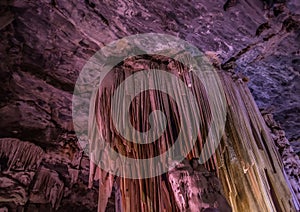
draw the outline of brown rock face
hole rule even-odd
[[[0,211],[140,211],[299,211],[299,159],[296,154],[300,152],[299,143],[287,141],[299,139],[299,29],[299,0],[290,0],[285,4],[274,1],[266,1],[267,10],[263,10],[263,2],[258,0],[250,1],[174,1],[113,1],[5,0],[0,2]],[[119,178],[96,169],[79,145],[73,128],[71,107],[74,85],[81,70],[88,58],[111,41],[130,35],[149,32],[165,33],[179,37],[193,44],[208,55],[216,67],[220,68],[228,106],[226,128],[217,153],[202,167],[195,162],[203,145],[199,138],[197,145],[185,160],[168,173],[151,179],[137,180]],[[145,153],[120,141],[111,140],[117,150],[129,156],[148,157],[173,145],[170,135],[162,149],[154,148]],[[273,108],[274,117],[281,123],[286,132],[273,119],[268,111],[261,116],[256,104],[261,108]],[[205,110],[202,135],[204,137],[210,121],[209,111]],[[201,92],[201,85],[193,81],[195,91]],[[136,64],[130,64],[128,73],[139,68]],[[135,62],[145,65],[145,58],[138,58]],[[172,70],[173,66],[164,64],[162,68]],[[104,124],[107,130],[113,132],[109,125]],[[159,107],[158,100],[153,102]]]

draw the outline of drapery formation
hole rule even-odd
[[[109,159],[103,148],[103,144],[97,144],[99,135],[103,137],[106,144],[123,156],[138,159],[142,159],[154,157],[166,151],[173,145],[180,130],[182,120],[187,117],[179,117],[177,112],[181,94],[174,100],[164,93],[155,91],[149,91],[141,93],[130,103],[130,123],[138,130],[143,132],[150,129],[149,118],[150,111],[159,110],[163,111],[167,119],[166,131],[156,142],[142,145],[126,141],[116,130],[111,118],[111,97],[118,85],[133,73],[143,70],[156,69],[164,70],[174,74],[186,83],[196,97],[201,117],[201,121],[197,139],[194,145],[186,140],[186,144],[182,144],[182,150],[193,145],[193,149],[186,157],[187,162],[174,165],[175,169],[163,175],[147,179],[129,179],[116,177],[98,168],[98,178],[100,178],[98,211],[104,211],[109,200],[113,195],[116,203],[116,209],[123,211],[198,211],[208,208],[219,208],[222,212],[230,209],[221,195],[224,195],[234,211],[295,211],[298,207],[296,198],[292,195],[285,179],[283,166],[272,139],[261,115],[245,83],[247,79],[231,73],[219,72],[226,98],[227,110],[227,117],[225,129],[220,145],[216,153],[201,167],[202,171],[196,166],[189,165],[199,157],[210,127],[211,117],[210,103],[200,79],[198,79],[179,62],[156,55],[150,57],[140,56],[128,59],[114,68],[106,78],[99,89],[96,97],[92,115],[97,118],[91,120],[92,132],[97,128],[100,135],[90,133],[90,146],[93,151],[91,155],[99,163],[114,163],[121,158]],[[214,173],[219,179],[223,189],[216,189],[203,173]],[[96,171],[96,165],[91,161],[90,185],[92,185]],[[150,171],[158,167],[145,167],[134,171]],[[207,198],[212,194],[218,194],[221,198]],[[180,174],[180,167],[184,167],[184,174]],[[126,171],[131,172],[129,167],[121,167]],[[206,178],[208,182],[200,181]],[[183,189],[187,186],[191,189]]]

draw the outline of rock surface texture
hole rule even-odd
[[[145,185],[158,185],[161,190],[161,199],[169,199],[166,205],[159,204],[158,208],[162,206],[166,209],[183,210],[189,211],[189,208],[200,208],[204,211],[223,211],[232,209],[234,211],[275,211],[299,210],[297,202],[300,198],[299,179],[299,149],[300,61],[300,1],[292,0],[282,3],[264,3],[260,0],[248,1],[144,1],[38,0],[2,0],[0,7],[0,211],[97,211],[98,202],[105,201],[105,209],[109,211],[129,209],[123,205],[127,202],[127,207],[134,207],[135,202],[128,203],[127,185],[133,185],[133,192],[139,185],[127,180],[117,179],[102,173],[90,173],[90,161],[79,146],[73,129],[71,108],[74,85],[78,76],[86,61],[98,50],[110,42],[132,34],[152,32],[174,35],[191,43],[210,56],[217,67],[227,72],[223,82],[227,85],[228,102],[238,103],[230,105],[226,133],[223,137],[219,153],[214,160],[201,171],[199,167],[191,165],[192,156],[163,178],[145,182]],[[247,83],[263,116],[261,117],[247,87]],[[189,194],[200,194],[198,198],[190,198],[185,195]],[[98,195],[98,189],[105,191],[102,195]],[[178,184],[182,184],[182,191],[178,191]],[[239,117],[244,117],[243,123],[239,123]],[[150,201],[160,198],[151,196]],[[264,125],[264,118],[269,128]],[[274,121],[270,114],[274,113]],[[290,179],[288,185],[285,179]]]

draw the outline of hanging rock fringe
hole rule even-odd
[[[124,139],[116,131],[110,115],[110,109],[111,97],[118,85],[134,72],[142,70],[155,69],[165,70],[176,75],[188,85],[196,97],[201,115],[199,134],[193,149],[186,157],[186,161],[176,165],[172,171],[157,177],[137,180],[114,177],[103,170],[99,170],[100,179],[98,211],[104,211],[114,186],[116,198],[116,207],[124,211],[200,211],[206,208],[218,208],[222,211],[230,211],[227,201],[231,207],[233,211],[295,211],[299,209],[298,200],[292,195],[288,186],[283,165],[267,126],[257,107],[249,90],[242,79],[229,73],[220,71],[219,75],[222,81],[227,103],[227,117],[225,129],[220,145],[215,155],[201,167],[188,165],[198,158],[205,141],[212,120],[209,101],[201,81],[178,62],[168,60],[160,56],[153,56],[150,60],[139,56],[133,58],[129,58],[109,73],[94,98],[90,123],[90,147],[101,156],[99,162],[106,163],[114,163],[114,161],[108,161],[102,148],[102,144],[97,144],[98,139],[94,133],[96,127],[107,144],[117,152],[127,157],[139,159],[154,157],[168,150],[174,143],[181,126],[181,119],[186,118],[178,116],[177,109],[181,93],[175,101],[166,94],[155,91],[149,91],[141,93],[131,102],[130,113],[131,123],[137,130],[146,132],[149,128],[148,118],[151,111],[156,110],[162,110],[167,118],[167,128],[163,135],[154,143],[141,145],[129,142]],[[96,171],[96,165],[91,162],[90,185],[92,185]],[[218,184],[220,179],[221,186],[208,186],[214,182]],[[145,171],[151,171],[157,167],[145,167]],[[132,170],[124,168],[126,172]],[[212,176],[213,172],[218,178]],[[228,200],[223,199],[222,195]]]

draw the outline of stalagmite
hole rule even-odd
[[[177,76],[187,84],[197,98],[199,109],[201,115],[200,132],[192,150],[181,164],[175,164],[174,169],[163,175],[146,179],[137,179],[115,178],[116,188],[115,193],[120,194],[119,203],[115,206],[124,211],[212,211],[219,209],[221,211],[293,211],[299,210],[299,204],[297,198],[293,196],[285,178],[286,172],[268,128],[256,105],[246,84],[247,79],[233,73],[217,70],[225,92],[227,108],[227,116],[224,134],[217,152],[201,167],[194,159],[199,158],[212,118],[212,114],[206,92],[200,80],[188,72],[187,68],[177,61],[171,60],[158,55],[154,55],[149,58],[139,56],[127,59],[113,70],[107,77],[106,82],[99,88],[94,107],[96,121],[90,125],[98,128],[106,143],[117,152],[127,157],[136,158],[146,158],[153,157],[169,149],[173,144],[179,132],[181,118],[178,113],[177,104],[181,104],[182,94],[178,92],[175,100],[160,92],[152,91],[142,92],[131,102],[130,111],[130,121],[135,128],[141,131],[146,131],[150,128],[148,117],[151,111],[160,110],[165,113],[167,120],[166,132],[154,143],[140,145],[128,142],[117,132],[111,119],[110,112],[111,95],[120,83],[132,73],[145,69],[163,69]],[[103,211],[109,195],[111,195],[114,177],[100,170],[99,203],[98,211]],[[115,163],[108,160],[102,144],[96,145],[98,140],[92,133],[90,145],[99,149],[92,149],[100,155],[100,163]],[[145,167],[141,172],[146,171],[150,172],[158,167]],[[93,180],[95,172],[93,166],[91,169],[90,184]],[[119,121],[125,121],[123,114],[119,114]],[[186,143],[181,146],[182,150],[192,144]],[[130,172],[132,167],[124,167],[124,171]],[[291,167],[286,171],[295,172],[296,170]],[[285,164],[293,164],[294,162],[286,160]],[[176,90],[176,86],[168,89]],[[190,108],[192,114],[195,108]],[[115,161],[121,159],[115,157]]]

